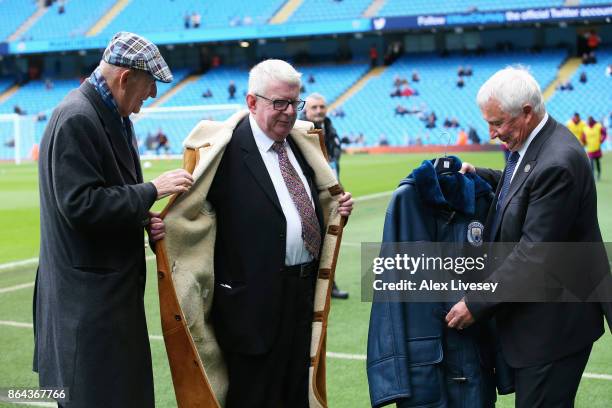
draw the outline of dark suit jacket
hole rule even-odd
[[[69,388],[72,401],[67,407],[150,407],[154,405],[151,360],[144,308],[145,267],[143,227],[148,218],[148,211],[156,198],[156,188],[150,183],[143,184],[137,153],[128,143],[121,121],[106,106],[91,84],[86,82],[69,94],[54,111],[42,139],[39,167],[41,225],[40,265],[37,275],[34,302],[35,349],[34,370],[39,372],[40,386],[60,386]]]
[[[215,288],[212,312],[215,331],[219,343],[225,350],[249,354],[265,353],[271,348],[278,332],[280,312],[283,304],[282,277],[285,257],[286,235],[286,221],[272,182],[256,144],[247,115],[236,127],[223,155],[209,192],[208,198],[215,208],[217,220],[217,232],[215,244]],[[315,203],[315,209],[322,229],[322,216],[317,192],[313,184],[314,173],[289,135],[288,141],[308,181],[311,193]]]
[[[494,225],[495,209],[499,193],[501,172],[492,170],[478,169],[478,174],[497,187],[496,198],[491,205],[485,230],[485,239],[497,242],[518,243],[510,254],[493,273],[490,279],[517,291],[534,289],[533,262],[555,262],[554,256],[550,259],[539,258],[541,252],[534,258],[529,251],[527,243],[558,242],[602,242],[597,216],[595,185],[586,155],[574,136],[550,116],[544,127],[536,136],[525,153],[512,181],[509,192],[501,205],[501,221]],[[598,303],[562,303],[556,302],[502,303],[497,300],[482,301],[478,293],[467,293],[467,307],[477,319],[495,311],[504,355],[510,365],[514,367],[523,367],[545,363],[561,358],[588,346],[603,333],[602,306]],[[573,270],[574,275],[580,274],[581,270]]]

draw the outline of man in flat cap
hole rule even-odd
[[[156,81],[172,82],[172,74],[156,46],[138,35],[122,32],[115,35],[106,49],[98,67],[80,87],[70,92],[54,111],[41,142],[39,169],[41,224],[40,260],[34,294],[34,331],[35,337],[34,370],[38,372],[41,388],[58,387],[65,389],[65,397],[57,399],[60,407],[154,407],[152,366],[143,299],[146,279],[144,228],[152,244],[165,234],[163,222],[150,209],[156,200],[174,193],[187,191],[192,185],[191,175],[182,169],[169,171],[144,184],[130,114],[139,112],[145,99],[156,96]]]

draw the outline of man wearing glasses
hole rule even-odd
[[[314,181],[315,174],[290,134],[305,102],[300,99],[301,75],[289,64],[280,60],[266,60],[251,69],[246,100],[249,113],[238,122],[226,147],[206,198],[215,207],[217,223],[214,262],[215,283],[212,318],[216,338],[222,350],[228,371],[229,382],[226,407],[266,407],[271,406],[308,407],[308,376],[314,289],[324,228],[322,211]],[[350,215],[353,203],[350,193],[345,193],[340,200],[339,213],[346,216]]]

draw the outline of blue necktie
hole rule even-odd
[[[519,159],[521,155],[517,152],[512,152],[508,159],[504,173],[503,182],[498,199],[496,206],[496,212],[499,212],[502,203],[509,190],[513,173]]]

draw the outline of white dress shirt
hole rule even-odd
[[[269,137],[260,129],[252,115],[249,115],[250,124],[256,144],[271,179],[286,220],[287,229],[286,234],[286,245],[285,264],[289,266],[308,262],[313,259],[310,253],[306,250],[302,236],[301,218],[297,209],[292,199],[282,176],[277,153],[271,149],[275,141]],[[289,160],[297,172],[314,207],[310,188],[305,176],[295,156],[286,140],[284,142],[287,149]]]
[[[513,179],[526,153],[529,146],[535,137],[540,131],[544,126],[547,121],[549,116],[546,112],[543,118],[530,134],[525,142],[517,152],[520,154],[519,159],[514,169],[511,180]]]

